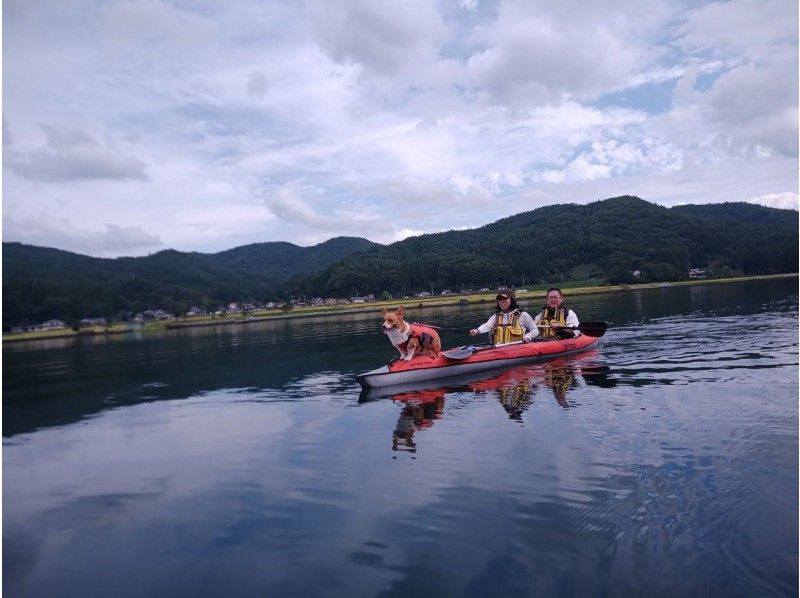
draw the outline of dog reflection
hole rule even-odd
[[[564,409],[573,408],[578,404],[568,398],[569,393],[583,384],[590,385],[611,386],[616,382],[608,376],[609,370],[607,366],[594,362],[595,353],[590,353],[578,359],[558,359],[550,362],[518,367],[504,372],[490,379],[467,383],[459,387],[460,392],[468,388],[478,395],[485,393],[489,397],[497,396],[499,402],[510,418],[521,423],[526,412],[541,393],[552,394],[557,404]],[[446,394],[454,388],[401,393],[392,396],[392,400],[403,405],[392,438],[392,450],[413,453],[417,452],[416,433],[432,426],[435,420],[442,419]]]
[[[414,436],[417,432],[433,425],[434,420],[441,419],[444,411],[445,391],[429,391],[399,394],[392,397],[393,400],[404,404],[392,436],[392,450],[416,453],[417,447]]]

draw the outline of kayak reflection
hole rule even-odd
[[[558,405],[565,409],[576,406],[568,401],[567,393],[578,386],[579,381],[583,382],[582,370],[579,364],[562,360],[558,360],[541,365],[524,367],[506,372],[492,379],[471,384],[473,390],[483,392],[495,392],[500,403],[512,419],[522,422],[522,415],[530,406],[539,389],[549,389]]]
[[[462,398],[465,392],[473,392],[476,396],[495,397],[511,419],[519,422],[523,422],[523,415],[537,399],[543,396],[552,396],[558,406],[564,409],[576,408],[577,404],[569,398],[570,392],[581,386],[594,385],[604,387],[614,386],[615,382],[608,377],[609,367],[596,362],[597,352],[562,358],[545,363],[526,365],[497,373],[492,377],[481,380],[460,380],[460,384],[452,384],[446,387],[434,389],[408,390],[390,395],[392,401],[402,406],[392,437],[392,450],[416,453],[418,448],[416,434],[433,426],[436,420],[442,419],[445,413],[445,402],[448,394],[460,394]],[[362,393],[362,402],[371,399]]]
[[[475,390],[496,390],[501,404],[512,419],[522,421],[522,413],[529,408],[540,389],[549,389],[556,403],[564,409],[575,408],[576,404],[568,399],[568,393],[582,385],[609,387],[615,386],[615,380],[608,378],[609,370],[608,366],[596,363],[597,352],[592,352],[578,357],[557,359],[544,364],[522,367],[505,373],[493,379],[472,384],[471,388]]]

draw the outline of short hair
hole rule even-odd
[[[555,291],[559,293],[559,295],[563,296],[563,294],[560,288],[554,287],[552,287],[547,290],[546,295],[548,295],[552,292]]]

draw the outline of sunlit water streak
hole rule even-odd
[[[354,374],[394,356],[373,315],[313,322],[287,321],[244,328],[197,331],[135,341],[4,352],[4,590],[10,595],[538,595],[795,595],[797,591],[797,294],[785,284],[751,302],[752,287],[697,290],[673,289],[574,302],[585,319],[609,318],[613,324],[599,350],[570,358],[495,372],[474,383],[359,403]],[[485,307],[439,309],[417,315],[441,325],[446,344],[467,342],[463,331],[486,318]]]

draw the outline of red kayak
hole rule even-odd
[[[520,364],[546,360],[583,351],[595,346],[605,329],[605,324],[600,334],[586,326],[586,332],[574,338],[566,339],[536,341],[527,343],[517,342],[499,345],[465,346],[441,352],[438,357],[419,355],[408,361],[398,359],[383,367],[359,374],[357,378],[363,389],[367,390],[376,388],[391,387],[417,383],[422,381],[459,376],[476,372]]]

